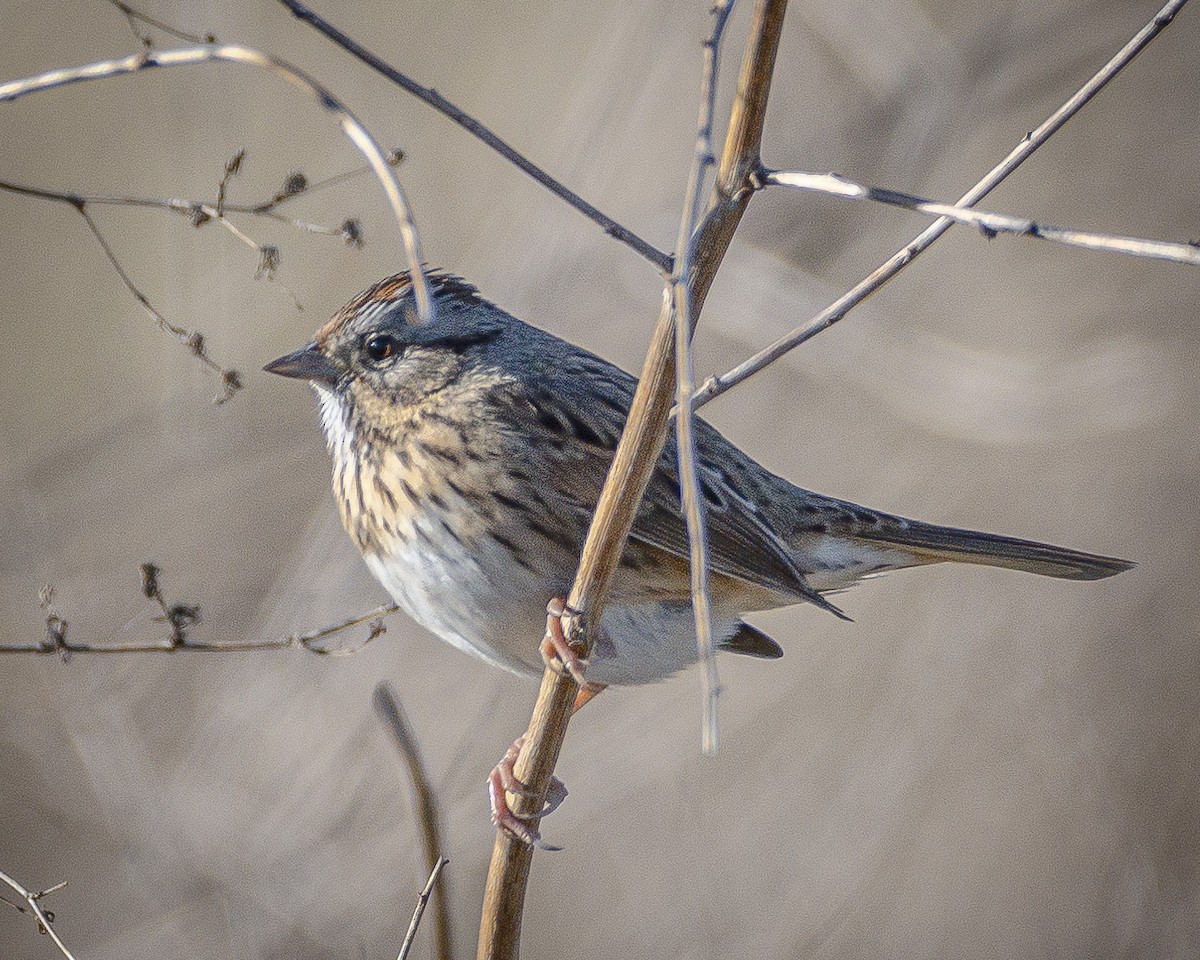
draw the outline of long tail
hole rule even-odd
[[[1014,569],[1052,577],[1075,580],[1098,580],[1132,569],[1137,563],[1121,559],[1087,553],[1043,543],[988,533],[929,524],[916,521],[908,521],[902,524],[855,530],[856,537],[863,540],[893,545],[911,553],[918,563],[933,563],[945,561],[972,563]]]

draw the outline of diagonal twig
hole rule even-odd
[[[40,932],[48,935],[67,960],[75,960],[74,956],[52,926],[53,914],[42,909],[38,901],[48,894],[64,887],[65,881],[39,892],[32,892],[0,869],[0,881],[6,884],[24,900],[25,906],[9,903],[20,912],[30,912],[36,918]]]
[[[270,199],[256,204],[244,205],[232,205],[226,208],[232,212],[252,213],[259,215],[272,215],[274,208],[303,196],[309,195],[352,180],[372,171],[372,167],[368,166],[341,172],[312,181],[299,172],[290,174],[281,190]],[[405,159],[405,152],[398,147],[387,152],[386,159],[389,165],[395,167],[400,165]]]
[[[87,209],[91,203],[126,203],[130,205],[159,206],[179,210],[193,217],[201,205],[193,205],[186,208],[173,206],[185,201],[158,201],[148,198],[93,197],[77,194],[31,187],[6,181],[0,181],[0,190],[28,197],[67,204],[79,213],[121,282],[159,328],[184,345],[200,363],[217,374],[223,389],[212,401],[218,405],[226,402],[243,386],[238,370],[224,367],[212,359],[208,352],[204,335],[200,332],[172,323],[151,302],[146,294],[136,285]]]
[[[605,233],[627,246],[664,272],[671,270],[671,257],[605,214],[531,161],[477,120],[463,111],[435,90],[421,85],[365,48],[298,0],[280,0],[298,19],[311,25],[334,43],[408,92],[440,112],[603,229]]]
[[[435,887],[445,866],[450,862],[446,859],[439,857],[432,869],[426,884],[418,897],[416,906],[407,932],[396,960],[406,960],[411,950],[421,919]],[[445,898],[440,896],[437,902],[441,902]]]
[[[243,386],[239,371],[219,365],[209,354],[205,337],[202,333],[171,322],[136,285],[87,208],[94,206],[138,207],[169,211],[184,216],[195,228],[216,222],[238,241],[247,245],[258,254],[260,274],[265,261],[276,265],[277,259],[270,255],[275,248],[257,242],[231,222],[229,214],[241,214],[269,219],[308,233],[340,237],[348,246],[362,247],[363,241],[362,223],[350,217],[337,226],[320,225],[289,217],[279,212],[277,208],[290,201],[370,173],[372,169],[367,165],[310,182],[302,173],[294,172],[288,175],[282,186],[270,199],[250,204],[233,204],[225,201],[222,188],[214,205],[202,200],[139,196],[90,194],[47,189],[0,180],[0,191],[70,206],[80,214],[122,283],[158,327],[184,346],[208,369],[216,373],[223,389],[213,400],[218,404],[226,402]],[[401,162],[404,152],[394,149],[387,154],[388,163],[394,167]]]
[[[854,307],[898,273],[949,229],[954,221],[942,216],[861,281],[806,323],[723,374],[709,378],[693,396],[693,407],[697,408],[742,382],[791,350],[832,326]],[[1127,43],[1063,104],[1035,129],[1024,136],[1019,144],[981,180],[956,201],[956,206],[971,207],[989,193],[1054,134],[1113,79],[1156,37],[1169,26],[1187,0],[1170,0]]]
[[[849,199],[862,200],[903,208],[935,217],[945,217],[957,223],[977,226],[989,239],[1004,234],[1040,239],[1093,250],[1103,250],[1178,263],[1200,265],[1200,245],[1098,233],[1050,225],[1028,218],[980,210],[931,200],[903,192],[864,185],[838,174],[797,171],[764,170],[755,176],[756,187],[781,186]]]
[[[222,392],[212,399],[218,405],[228,401],[242,386],[240,375],[237,370],[226,368],[215,362],[208,354],[204,336],[199,332],[171,323],[136,285],[128,274],[84,204],[80,203],[75,208],[100,246],[109,263],[125,287],[161,330],[165,331],[178,341],[186,345],[189,350],[203,365],[217,373],[221,382]]]

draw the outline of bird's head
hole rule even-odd
[[[355,411],[379,424],[474,376],[491,375],[484,358],[487,344],[501,335],[511,318],[479,295],[475,288],[460,279],[441,273],[427,273],[434,305],[434,318],[428,323],[419,323],[410,275],[405,272],[378,283],[346,304],[308,343],[266,365],[264,370],[283,376],[310,381],[319,393],[328,428],[332,416],[344,421]]]

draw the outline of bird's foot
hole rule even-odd
[[[515,776],[515,764],[527,738],[523,734],[513,744],[490,774],[487,781],[492,822],[497,828],[519,841],[542,850],[558,850],[562,848],[543,842],[535,824],[559,806],[568,795],[567,787],[557,778],[552,776],[543,801],[543,809],[529,814],[518,814],[512,811],[507,798],[507,794],[536,800],[539,796]],[[561,675],[570,676],[579,686],[572,713],[604,689],[605,685],[587,681],[583,675],[588,663],[566,640],[561,621],[568,608],[563,598],[555,598],[547,605],[547,628],[539,649],[546,666]]]
[[[569,794],[565,786],[557,777],[552,777],[544,799],[544,807],[538,813],[519,815],[512,811],[508,803],[506,794],[532,798],[537,795],[515,776],[514,766],[527,737],[523,735],[516,740],[490,774],[487,781],[492,822],[497,828],[519,841],[535,848],[547,851],[557,851],[563,848],[544,842],[534,823],[557,808]]]
[[[545,634],[539,649],[545,665],[559,674],[568,675],[581,687],[580,694],[586,693],[585,702],[603,689],[605,685],[588,682],[585,678],[584,672],[589,663],[568,642],[564,634],[561,621],[568,609],[564,598],[556,597],[547,605],[547,624]]]

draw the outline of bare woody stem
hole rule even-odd
[[[67,623],[53,613],[47,619],[47,638],[35,642],[0,643],[0,654],[42,654],[57,655],[65,659],[76,654],[112,654],[192,652],[219,653],[302,649],[317,655],[337,657],[351,656],[386,633],[382,618],[397,612],[399,608],[393,603],[330,625],[280,638],[259,640],[210,642],[194,640],[187,636],[180,639],[167,637],[159,641],[107,644],[97,644],[70,639],[67,635]],[[323,640],[363,623],[368,625],[368,635],[353,647],[332,649],[320,645]]]
[[[214,204],[194,199],[85,194],[46,189],[0,180],[0,191],[69,206],[81,216],[119,279],[135,300],[159,328],[185,347],[201,364],[219,377],[222,389],[213,401],[218,404],[226,402],[243,386],[238,370],[222,366],[209,355],[205,336],[199,331],[171,322],[137,285],[91,214],[90,208],[99,205],[166,210],[186,217],[195,228],[211,222],[220,225],[242,242],[248,242],[262,260],[269,247],[252,241],[227,218],[235,213],[284,223],[304,232],[340,237],[347,244],[359,246],[362,240],[361,224],[349,217],[336,227],[325,226],[287,217],[277,209],[289,201],[372,172],[370,167],[360,167],[313,182],[295,174],[290,175],[283,188],[270,198],[253,204]],[[391,165],[399,164],[402,153],[393,149],[387,158]]]
[[[591,649],[592,632],[601,615],[604,602],[639,503],[665,441],[675,385],[674,344],[674,310],[668,294],[657,322],[625,430],[619,443],[585,545],[563,623],[569,641]],[[686,278],[693,323],[698,317],[712,281],[753,192],[749,176],[758,166],[762,125],[787,0],[758,0],[754,10],[737,92],[712,200],[695,242],[695,265]],[[490,866],[481,921],[478,957],[508,960],[518,955],[521,919],[532,854],[531,847],[498,832]],[[544,796],[562,744],[578,687],[571,678],[546,670],[525,744],[514,771],[539,799]],[[514,809],[519,815],[541,808],[541,803],[515,797]]]
[[[418,897],[416,906],[410,922],[410,925],[396,960],[407,960],[413,945],[423,914],[428,903],[440,878],[443,869],[450,862],[446,859],[439,857],[433,866],[426,884]],[[439,953],[439,957],[448,957],[448,954]]]

